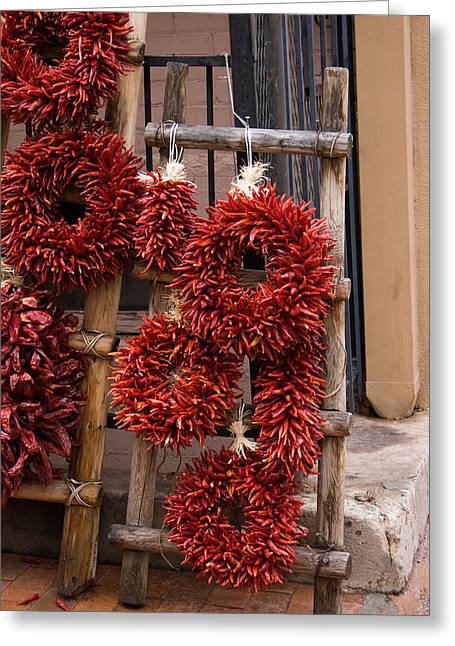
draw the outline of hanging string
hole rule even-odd
[[[270,164],[259,161],[253,162],[253,153],[252,138],[250,124],[250,115],[243,118],[235,111],[233,91],[231,73],[229,65],[229,55],[225,52],[226,76],[228,83],[229,94],[232,114],[240,121],[244,128],[244,135],[247,163],[240,169],[240,173],[235,179],[232,186],[237,190],[250,195],[257,190],[260,184],[267,181],[267,177],[264,172],[269,168]]]
[[[231,72],[229,62],[229,56],[227,52],[224,53],[229,93],[232,114],[238,119],[245,129],[245,143],[247,158],[247,166],[252,166],[253,162],[251,132],[250,126],[249,124],[250,116],[246,116],[243,118],[235,111]]]
[[[178,150],[176,143],[176,135],[179,124],[173,121],[171,128],[169,139],[169,150],[168,163],[180,162],[183,153],[183,149]]]

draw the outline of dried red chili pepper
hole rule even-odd
[[[57,607],[66,612],[72,611],[71,610],[71,608],[65,604],[61,598],[60,597],[56,597],[55,602]]]
[[[178,545],[184,556],[184,563],[198,572],[198,576],[207,576],[209,583],[235,587],[245,586],[257,590],[274,583],[283,583],[290,572],[296,556],[293,546],[309,531],[298,523],[301,512],[301,501],[295,497],[296,487],[293,481],[278,473],[264,470],[254,453],[249,453],[246,460],[230,450],[224,448],[218,453],[208,450],[192,462],[178,478],[173,493],[167,497],[164,505],[167,510],[164,523],[170,528],[169,538]]]
[[[322,419],[319,413],[324,395],[325,365],[324,347],[321,335],[315,333],[310,347],[298,346],[284,356],[271,360],[261,356],[257,362],[257,376],[254,383],[255,390],[253,423],[259,427],[257,458],[261,460],[265,469],[279,471],[292,479],[298,471],[307,475],[313,472],[320,452],[319,442],[322,438]]]
[[[139,212],[135,234],[135,251],[139,260],[145,260],[147,270],[155,263],[162,271],[173,271],[181,261],[189,236],[195,228],[197,217],[194,211],[197,207],[197,203],[194,199],[195,185],[181,176],[172,176],[164,171],[140,176],[145,186],[145,194],[139,201]],[[174,166],[168,164],[167,168]]]
[[[40,283],[50,282],[56,291],[69,291],[80,286],[86,289],[110,279],[120,273],[126,265],[133,245],[132,236],[137,213],[136,196],[141,194],[142,189],[136,173],[142,162],[124,147],[124,140],[115,133],[96,128],[89,131],[70,131],[27,140],[7,156],[2,175],[2,224],[4,261],[15,269],[16,273],[30,274]],[[60,205],[63,194],[70,185],[81,193],[85,208],[84,216],[70,224],[63,216]]]
[[[227,412],[233,407],[237,393],[236,385],[240,377],[240,362],[231,354],[221,353],[213,344],[201,342],[184,323],[165,314],[145,319],[138,336],[129,339],[127,344],[116,353],[117,359],[113,370],[112,405],[119,408],[116,414],[117,425],[126,430],[141,434],[144,439],[154,445],[172,448],[182,448],[190,445],[193,438],[202,444],[206,436],[216,434],[217,427],[225,426]]]
[[[39,599],[40,599],[40,595],[38,593],[34,593],[34,594],[22,600],[17,602],[18,605],[26,605],[30,603]]]
[[[116,91],[118,76],[128,70],[127,55],[128,49],[127,36],[130,31],[127,13],[91,12],[38,12],[6,11],[1,13],[3,19],[1,56],[2,60],[2,111],[15,122],[26,123],[33,131],[41,133],[60,127],[80,128]],[[42,57],[46,50],[52,49],[61,45],[61,60],[54,54],[52,60]]]
[[[7,283],[2,285],[1,331],[2,357],[1,380],[1,422],[1,449],[2,506],[15,493],[23,479],[49,484],[55,472],[48,455],[53,453],[69,459],[72,446],[72,439],[79,425],[81,407],[86,399],[79,389],[88,361],[87,356],[68,347],[68,336],[76,331],[77,319],[74,315],[65,315],[63,310],[44,290]],[[28,332],[40,329],[30,344]]]

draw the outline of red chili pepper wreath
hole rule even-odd
[[[297,347],[287,355],[271,361],[263,357],[259,358],[257,363],[258,373],[254,383],[255,388],[253,424],[259,427],[258,446],[255,457],[263,463],[265,468],[287,474],[292,479],[298,471],[307,475],[313,471],[320,452],[319,443],[323,436],[321,430],[323,421],[319,413],[324,395],[325,367],[324,346],[320,336],[316,335],[310,348]]]
[[[138,336],[130,339],[127,345],[119,349],[113,372],[112,404],[121,408],[116,414],[118,425],[126,430],[138,433],[152,445],[179,449],[190,445],[193,438],[203,444],[206,435],[212,436],[216,434],[217,426],[226,426],[226,412],[233,407],[237,393],[236,384],[240,376],[240,365],[232,354],[222,354],[217,348],[198,339],[185,324],[165,314],[145,319]]]
[[[146,188],[146,192],[139,202],[139,213],[135,238],[135,248],[138,259],[146,261],[146,271],[155,264],[163,271],[173,271],[181,261],[189,236],[194,230],[197,217],[194,211],[198,206],[193,196],[196,188],[193,183],[183,178],[170,179],[158,172],[148,174],[142,178]]]
[[[232,350],[240,356],[246,355],[251,359],[263,354],[270,359],[299,344],[310,344],[313,331],[323,327],[322,317],[327,316],[334,288],[334,268],[326,264],[334,241],[327,229],[325,220],[313,218],[315,208],[308,208],[308,203],[295,204],[291,198],[277,196],[275,186],[268,183],[247,195],[236,189],[227,194],[227,200],[219,200],[214,207],[207,209],[210,219],[200,223],[188,246],[172,287],[181,288],[182,312],[191,324],[195,332],[203,338],[210,338],[225,351]],[[244,253],[248,248],[267,257],[266,264],[267,280],[253,289],[240,286],[238,275]]]
[[[170,529],[169,539],[177,544],[185,558],[183,562],[198,572],[198,576],[208,576],[208,582],[233,587],[246,586],[256,590],[274,583],[283,583],[297,557],[292,546],[309,531],[298,523],[301,512],[301,501],[296,498],[296,486],[292,481],[277,473],[265,472],[251,453],[244,459],[230,450],[223,448],[220,453],[208,450],[192,462],[178,478],[174,491],[165,501],[165,523]]]
[[[2,506],[16,492],[23,479],[36,480],[42,484],[48,484],[55,473],[48,455],[52,453],[69,459],[72,446],[72,438],[79,425],[80,409],[86,399],[79,389],[87,364],[87,357],[82,353],[68,348],[68,336],[76,330],[77,318],[72,315],[63,316],[63,308],[55,304],[45,291],[5,283],[2,287],[1,333],[2,351],[1,394],[1,423]]]
[[[2,12],[5,21],[2,30],[2,111],[15,122],[26,123],[36,132],[50,131],[57,127],[68,126],[78,129],[116,91],[118,76],[127,71],[127,59],[128,45],[126,36],[130,31],[127,13],[81,12]],[[43,59],[43,52],[61,44],[63,56],[60,61],[55,53],[51,61]]]
[[[2,205],[3,251],[5,262],[13,267],[18,274],[31,274],[41,283],[50,282],[56,291],[70,291],[79,285],[86,289],[110,279],[122,271],[128,262],[132,244],[137,205],[136,198],[143,191],[136,177],[141,162],[131,151],[124,148],[124,140],[113,132],[68,131],[35,139],[26,140],[7,157],[2,176]],[[70,223],[64,219],[60,205],[64,191],[70,188],[79,191],[85,205],[85,213],[76,223]]]

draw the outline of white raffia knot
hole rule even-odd
[[[163,170],[164,171],[162,177],[163,180],[182,180],[186,179],[186,171],[185,167],[183,163],[179,161],[171,161],[167,162]]]
[[[21,276],[16,274],[13,268],[7,265],[3,262],[1,262],[1,287],[6,286],[4,285],[11,284],[19,287],[24,284],[24,280]]]
[[[181,301],[177,292],[173,291],[167,294],[166,303],[166,314],[171,318],[176,321],[180,321],[182,317],[181,310]]]
[[[241,421],[234,421],[229,425],[229,430],[235,438],[230,446],[230,449],[235,452],[242,457],[246,459],[246,450],[255,451],[257,448],[257,442],[246,437],[245,438],[245,433],[248,429],[246,425]]]
[[[258,190],[262,182],[267,180],[265,173],[271,164],[263,162],[258,160],[252,166],[243,166],[237,178],[232,182],[232,190],[237,190],[247,195],[250,195]]]

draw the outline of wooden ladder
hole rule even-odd
[[[333,310],[326,323],[328,339],[326,392],[332,394],[325,399],[322,414],[324,423],[317,491],[317,514],[316,521],[317,543],[315,548],[299,547],[296,551],[298,556],[291,580],[305,581],[309,574],[315,577],[314,614],[341,614],[342,582],[350,575],[351,557],[344,549],[344,523],[345,439],[350,433],[353,418],[346,410],[346,354],[344,346],[345,322],[345,302],[349,299],[350,281],[340,276]],[[255,152],[272,152],[286,154],[303,154],[321,157],[321,212],[328,220],[329,229],[337,236],[332,263],[344,269],[344,215],[346,159],[352,147],[352,136],[347,133],[348,70],[343,68],[326,68],[324,78],[324,90],[322,132],[252,130],[252,144]],[[178,548],[167,540],[167,534],[152,526],[155,491],[157,450],[136,436],[133,447],[126,524],[110,526],[109,541],[123,549],[123,558],[119,596],[121,603],[138,606],[145,604],[150,553],[161,553],[170,558],[178,556]],[[171,127],[164,122],[168,120],[184,124],[188,65],[172,62],[167,65],[163,118],[161,124],[147,124],[145,132],[145,144],[160,148],[160,164],[166,162],[169,137]],[[177,131],[177,145],[195,149],[244,150],[244,129],[181,125]],[[164,292],[173,275],[135,266],[134,276],[154,282],[150,290],[149,315],[165,311]],[[265,272],[256,270],[242,270],[241,281],[246,285],[254,285],[265,277]]]
[[[87,398],[83,409],[80,428],[77,439],[78,445],[73,451],[67,479],[53,481],[47,487],[34,483],[24,483],[15,494],[14,498],[65,504],[65,511],[58,574],[58,589],[61,596],[71,597],[85,590],[95,578],[99,524],[102,495],[102,471],[105,441],[109,386],[108,379],[112,367],[107,355],[116,347],[117,316],[121,290],[122,275],[114,279],[88,291],[86,295],[82,327],[86,330],[102,331],[108,335],[100,339],[91,351],[91,360],[83,385]],[[133,29],[129,36],[128,59],[135,67],[127,74],[119,79],[117,92],[107,105],[105,118],[110,127],[123,137],[127,148],[134,146],[136,131],[136,114],[141,85],[142,66],[144,57],[147,13],[129,13],[129,21]],[[1,160],[7,146],[9,130],[9,121],[2,118],[1,139]],[[69,338],[70,347],[81,350],[87,347],[81,333],[77,332]],[[64,194],[63,201],[81,201],[77,196]],[[83,485],[76,497],[74,487]]]

